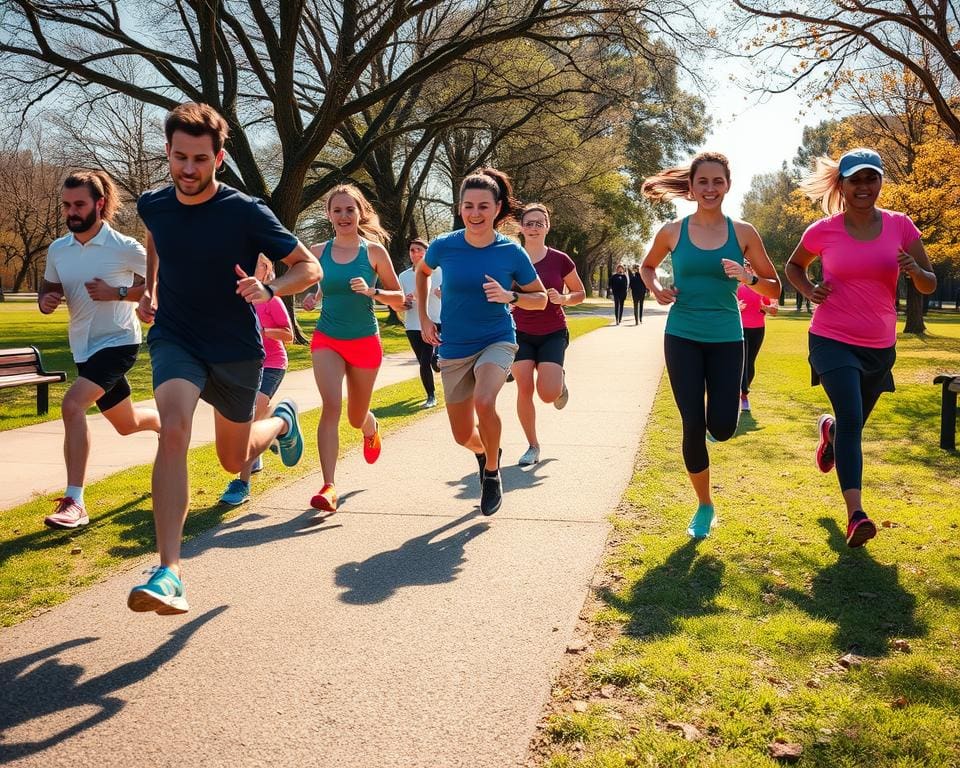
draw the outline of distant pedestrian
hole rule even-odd
[[[742,283],[737,290],[737,296],[744,336],[744,361],[741,385],[740,405],[741,411],[751,411],[749,397],[750,386],[756,374],[756,360],[765,337],[765,320],[768,315],[776,315],[778,311],[777,299],[759,294]],[[749,274],[754,275],[752,267],[748,262],[744,264]]]
[[[415,295],[415,275],[417,267],[425,255],[428,244],[424,240],[417,238],[409,242],[408,251],[412,266],[400,273],[398,277],[404,295],[403,320],[407,337],[419,364],[420,377],[426,393],[426,398],[422,408],[434,408],[436,404],[434,373],[438,365],[437,356],[437,347],[429,344],[423,339]],[[429,318],[437,325],[438,333],[443,333],[440,329],[440,321],[442,286],[442,270],[437,268],[430,276],[427,312]]]
[[[502,505],[502,481],[499,473],[501,422],[495,403],[518,350],[514,325],[508,305],[539,311],[547,305],[546,291],[528,255],[519,245],[497,231],[496,226],[515,219],[519,206],[513,195],[508,176],[493,168],[482,168],[464,179],[459,190],[459,212],[465,227],[441,236],[432,242],[416,273],[416,298],[425,342],[440,345],[440,365],[447,413],[455,441],[475,453],[481,477],[480,513],[492,516]],[[443,268],[442,338],[437,332],[435,323],[427,316],[428,278],[437,267]]]
[[[923,295],[935,292],[937,283],[917,227],[908,215],[875,207],[882,187],[884,170],[880,155],[872,149],[860,148],[844,153],[837,162],[827,157],[818,158],[816,170],[801,182],[801,188],[829,214],[808,227],[786,266],[786,275],[799,293],[817,305],[809,330],[809,356],[813,385],[822,384],[835,414],[822,414],[818,421],[819,440],[815,456],[817,467],[826,474],[835,466],[848,518],[846,540],[849,547],[859,547],[876,535],[876,527],[862,507],[862,430],[881,394],[894,391],[892,370],[896,357],[896,288],[901,271]],[[807,270],[818,257],[822,261],[823,281],[814,285]]]
[[[643,303],[647,292],[647,288],[643,282],[639,265],[634,265],[629,276],[629,285],[633,306],[635,326],[642,323]]]
[[[137,361],[141,340],[141,328],[136,316],[136,304],[142,295],[146,270],[146,251],[139,242],[112,229],[109,223],[120,206],[116,186],[104,171],[75,171],[65,179],[61,192],[61,204],[69,234],[52,242],[48,249],[44,279],[37,297],[40,311],[49,315],[65,297],[70,317],[68,333],[70,348],[79,374],[61,401],[67,483],[63,496],[56,500],[56,510],[43,520],[48,527],[72,529],[89,524],[84,497],[85,474],[91,445],[86,413],[94,403],[118,433],[124,435],[146,430],[160,432],[159,414],[155,409],[133,405],[127,373]]]
[[[616,325],[620,325],[629,288],[629,278],[622,264],[618,264],[616,268],[615,274],[611,275],[608,284],[608,288],[612,296],[614,302],[615,320]]]

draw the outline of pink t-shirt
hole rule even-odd
[[[853,345],[874,348],[886,348],[896,344],[896,289],[899,272],[898,255],[921,237],[920,231],[907,215],[881,209],[882,224],[881,235],[870,241],[858,241],[847,233],[842,212],[820,220],[809,226],[802,237],[801,243],[806,250],[819,256],[822,262],[824,280],[832,289],[830,296],[816,308],[810,328],[814,334]]]
[[[758,294],[742,282],[737,291],[738,300],[744,302],[747,306],[740,310],[743,328],[764,328],[766,315],[761,311],[761,306],[772,306],[775,300]]]
[[[543,310],[527,310],[516,306],[513,310],[513,316],[517,330],[532,335],[544,335],[566,329],[565,313],[561,305],[548,302]],[[564,278],[577,268],[571,258],[561,251],[548,247],[545,256],[533,265],[545,288],[553,288],[562,294],[564,290]]]
[[[261,328],[292,328],[291,323],[285,307],[281,299],[275,296],[270,301],[254,305]],[[264,368],[287,369],[287,355],[284,344],[280,341],[261,334],[265,351]]]

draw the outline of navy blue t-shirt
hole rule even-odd
[[[515,325],[507,304],[487,301],[483,286],[488,274],[509,291],[513,284],[526,285],[537,279],[538,275],[527,253],[516,243],[498,232],[493,242],[481,248],[470,245],[466,240],[464,230],[457,230],[438,237],[430,244],[424,260],[431,270],[441,266],[443,276],[441,316],[442,330],[441,335],[440,358],[453,359],[468,357],[497,342],[516,343]]]
[[[199,205],[185,205],[177,200],[174,186],[142,193],[137,204],[138,212],[150,232],[158,254],[157,314],[148,339],[175,342],[205,362],[217,363],[264,358],[264,352],[254,307],[236,293],[238,279],[234,268],[238,263],[247,275],[253,276],[260,252],[275,262],[290,254],[298,242],[262,201],[221,183],[214,197]]]

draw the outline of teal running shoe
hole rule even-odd
[[[278,438],[279,448],[281,460],[285,466],[291,467],[296,465],[302,458],[304,447],[299,421],[297,406],[295,402],[289,399],[283,399],[275,408],[273,415],[282,419],[287,423],[288,429],[286,433]]]
[[[155,566],[145,573],[151,574],[149,580],[144,584],[133,588],[128,595],[127,607],[136,612],[149,612],[154,611],[160,615],[169,615],[182,614],[188,612],[189,606],[185,597],[185,591],[181,580],[170,568],[163,566]]]
[[[712,528],[717,525],[718,519],[713,505],[707,504],[700,504],[696,512],[693,517],[687,530],[688,535],[695,539],[702,539],[708,537]]]
[[[220,502],[236,506],[248,501],[250,497],[250,488],[249,483],[238,478],[231,480],[222,496],[220,498]]]

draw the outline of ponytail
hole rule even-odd
[[[842,194],[842,181],[839,171],[839,163],[826,156],[820,156],[815,159],[815,168],[799,182],[799,189],[814,202],[819,202],[822,209],[826,214],[831,215],[844,210],[845,206]]]
[[[111,222],[115,215],[122,207],[117,188],[111,177],[105,172],[101,170],[78,170],[70,173],[64,181],[63,188],[74,189],[86,186],[95,204],[101,198],[104,202],[101,212],[101,218],[106,221]]]
[[[641,194],[648,199],[655,202],[661,202],[681,198],[690,199],[691,182],[695,175],[698,167],[704,163],[711,162],[720,164],[724,168],[724,172],[728,182],[730,181],[729,161],[723,154],[715,152],[705,152],[697,154],[688,165],[675,167],[663,170],[645,180],[641,188]]]
[[[513,190],[511,180],[507,174],[492,167],[487,166],[479,169],[464,179],[460,188],[459,198],[462,199],[464,192],[468,189],[484,189],[490,191],[495,201],[501,203],[500,210],[494,220],[494,228],[500,228],[500,223],[506,220],[508,225],[512,224],[515,230],[518,216],[522,205],[513,195]]]

